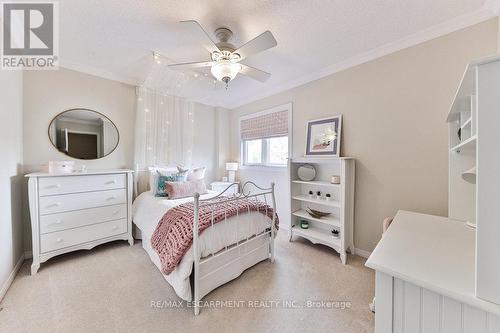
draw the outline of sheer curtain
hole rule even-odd
[[[146,170],[148,166],[163,165],[173,165],[178,164],[190,166],[192,162],[193,139],[194,133],[193,124],[194,126],[194,103],[185,99],[160,93],[140,86],[137,90],[137,100],[135,138],[135,163],[136,171],[141,171]]]

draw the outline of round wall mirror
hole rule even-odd
[[[108,155],[117,147],[119,140],[119,133],[117,128],[111,120],[99,112],[87,109],[70,109],[59,114],[52,120],[49,126],[48,132],[50,140],[56,149],[70,157],[87,160],[94,159],[98,159]]]

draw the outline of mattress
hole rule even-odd
[[[270,219],[263,214],[256,212],[246,212],[230,218],[206,229],[198,238],[198,252],[202,258],[217,252],[239,241],[244,240],[265,230],[270,225]],[[137,228],[141,231],[142,243],[143,248],[148,254],[152,261],[161,272],[161,264],[158,256],[151,246],[151,238],[160,220],[169,209],[181,204],[188,202],[193,201],[193,198],[188,198],[169,200],[165,198],[155,197],[151,191],[143,193],[137,197],[133,204],[133,222]],[[162,273],[167,282],[173,287],[177,295],[184,300],[191,301],[192,296],[190,282],[189,278],[191,274],[194,260],[192,248],[190,248],[174,271],[167,275]],[[215,192],[210,191],[209,193],[201,196],[201,200],[216,196]]]

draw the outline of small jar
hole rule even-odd
[[[334,184],[340,184],[341,180],[341,177],[337,175],[335,175],[331,177],[331,183]]]

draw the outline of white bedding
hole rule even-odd
[[[264,214],[255,212],[241,214],[227,219],[227,222],[220,222],[211,227],[207,228],[199,237],[199,252],[203,258],[221,250],[225,247],[264,231],[271,221]],[[170,200],[163,198],[154,196],[152,192],[148,191],[139,195],[133,203],[133,223],[141,230],[142,238],[142,245],[154,264],[155,264],[161,272],[161,265],[159,257],[152,248],[150,243],[151,237],[158,223],[165,213],[169,209],[186,202],[192,201],[194,198],[189,198]],[[167,275],[163,274],[168,283],[172,286],[179,297],[186,301],[190,301],[192,296],[189,278],[191,273],[194,260],[191,247],[181,261],[171,274]],[[201,196],[201,200],[215,196],[216,192],[211,192]]]

